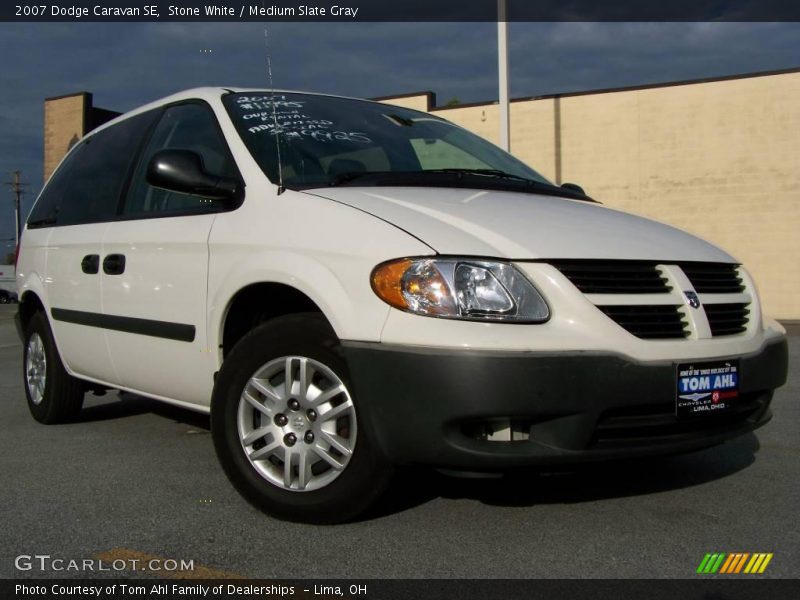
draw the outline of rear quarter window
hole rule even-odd
[[[144,138],[160,111],[155,110],[132,117],[101,131],[81,142],[71,153],[50,180],[33,209],[28,220],[28,228],[81,224],[113,220],[117,215],[121,196],[132,166]]]

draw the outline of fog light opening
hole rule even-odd
[[[512,418],[508,418],[494,418],[467,424],[462,428],[463,433],[469,437],[476,440],[494,442],[507,442],[526,441],[530,439],[530,433],[531,421]]]

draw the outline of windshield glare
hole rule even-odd
[[[224,103],[237,129],[252,155],[272,182],[278,184],[278,153],[280,157],[282,181],[286,187],[299,189],[331,185],[350,177],[370,173],[398,173],[409,174],[451,169],[502,172],[521,178],[548,183],[545,178],[512,156],[477,136],[444,120],[428,114],[381,103],[309,94],[291,93],[249,92],[225,95]]]

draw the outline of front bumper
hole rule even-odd
[[[739,358],[739,397],[732,412],[679,422],[674,416],[676,364],[686,359],[673,362],[639,363],[613,353],[583,352],[491,352],[411,347],[376,343],[343,342],[344,352],[349,366],[360,417],[371,428],[382,451],[392,462],[477,471],[539,465],[553,465],[682,452],[712,446],[760,427],[772,417],[769,408],[773,390],[787,381],[788,353],[785,337],[766,344],[761,350],[742,356],[722,356],[717,359]],[[485,439],[486,427],[508,421],[529,438],[515,442]]]

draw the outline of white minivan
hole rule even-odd
[[[116,388],[210,414],[215,449],[230,480],[246,498],[275,517],[327,524],[353,518],[383,492],[395,465],[422,465],[471,474],[683,452],[715,445],[767,423],[773,390],[786,382],[787,346],[783,327],[762,315],[755,285],[745,269],[724,251],[671,227],[601,206],[575,185],[558,186],[492,144],[436,116],[375,102],[307,93],[207,88],[182,92],[125,114],[85,137],[66,156],[38,198],[25,227],[18,260],[19,328],[24,348],[24,380],[29,409],[40,423],[57,423],[78,418],[86,391]]]

